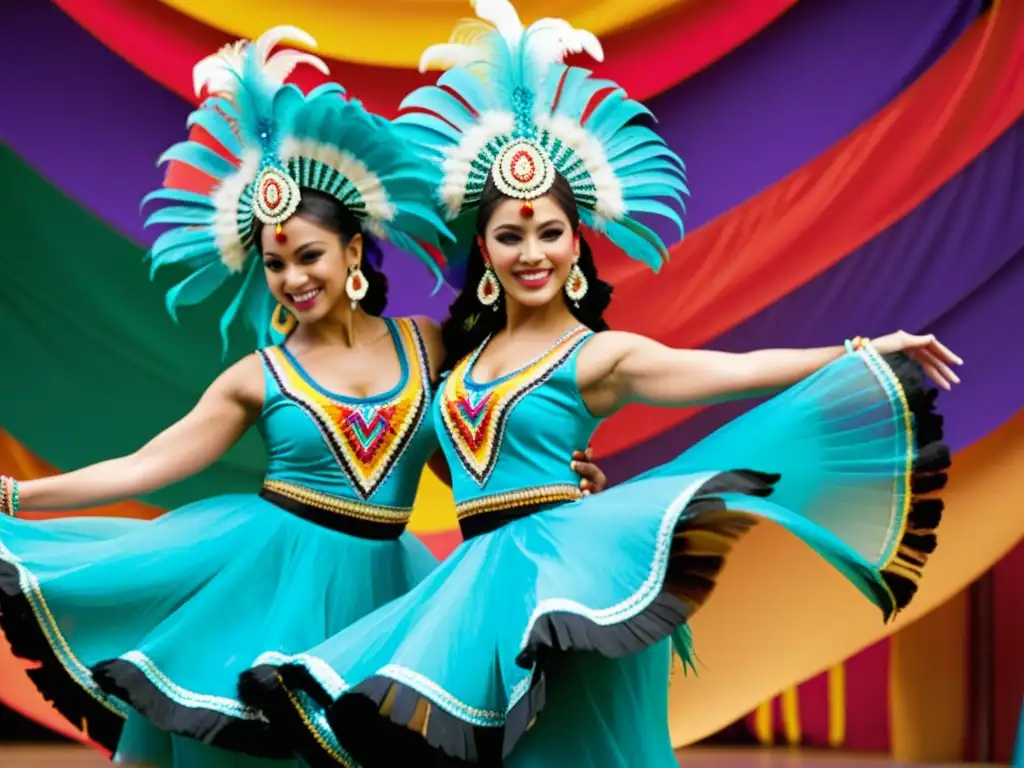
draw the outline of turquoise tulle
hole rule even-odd
[[[492,402],[472,394],[472,361],[455,369],[437,397],[438,410],[449,408],[440,439],[454,471],[474,460],[471,428],[488,417],[499,421],[500,454],[484,481],[453,478],[463,530],[470,537],[417,587],[301,656],[270,655],[261,660],[264,701],[285,690],[303,690],[325,706],[335,735],[364,768],[392,765],[571,765],[596,766],[674,765],[666,722],[669,638],[688,663],[694,651],[686,622],[709,597],[732,544],[759,520],[780,524],[807,543],[860,589],[888,618],[910,600],[935,539],[941,502],[917,496],[942,487],[949,456],[918,366],[900,355],[884,359],[869,350],[843,358],[720,430],[681,456],[621,486],[576,501],[534,504],[515,512],[504,500],[517,475],[524,495],[533,487],[550,494],[563,478],[554,457],[579,436],[554,414],[568,406],[580,407],[575,382],[575,357],[585,337],[566,336],[552,353],[494,386]],[[531,446],[552,451],[522,466]]]
[[[158,758],[170,752],[170,732],[192,731],[193,740],[216,731],[224,748],[251,753],[280,754],[261,714],[238,700],[238,677],[268,645],[301,649],[320,642],[418,583],[437,564],[430,552],[409,533],[394,541],[370,541],[329,530],[297,517],[254,495],[233,495],[199,501],[151,522],[126,519],[80,518],[32,523],[0,517],[0,542],[17,542],[17,553],[2,547],[5,630],[17,656],[60,663],[60,672],[44,667],[36,683],[62,707],[69,686],[60,679],[70,675],[95,704],[64,712],[106,746],[152,765],[235,765],[241,762],[190,762],[206,748],[197,742],[181,748],[194,757],[170,762]],[[92,678],[94,673],[105,687],[131,687],[152,698],[148,719],[164,731],[139,725],[125,745],[116,740],[123,718],[132,712],[119,698],[105,694]],[[11,583],[19,583],[33,615],[20,619],[12,604]],[[35,617],[41,632],[29,623]]]
[[[261,494],[223,495],[173,510],[155,520],[75,518],[33,522],[0,516],[0,623],[16,655],[37,663],[29,673],[37,687],[70,721],[115,755],[115,762],[164,768],[291,768],[305,764],[269,727],[267,714],[240,699],[239,678],[268,647],[297,652],[320,643],[420,583],[438,562],[405,528],[426,458],[438,445],[429,421],[430,379],[423,342],[412,320],[387,320],[401,366],[399,384],[377,397],[357,401],[321,389],[292,356],[275,347],[261,352],[265,381],[264,407],[257,426],[268,444],[269,472]],[[310,739],[337,764],[352,764],[327,725],[323,708],[301,691],[287,701],[287,715],[310,734]]]

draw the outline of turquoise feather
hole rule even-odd
[[[242,145],[232,129],[230,123],[224,116],[213,110],[201,108],[192,112],[188,118],[186,124],[189,129],[197,125],[207,132],[232,155],[237,156],[242,152]]]
[[[162,165],[172,161],[178,161],[220,180],[237,170],[229,161],[204,145],[189,141],[175,144],[161,155],[158,161],[158,165]]]
[[[260,345],[270,342],[269,322],[276,303],[265,281],[261,260],[255,258],[252,239],[254,183],[242,185],[235,181],[244,157],[259,154],[259,168],[272,167],[289,174],[301,185],[333,195],[362,220],[370,214],[356,184],[319,160],[281,156],[288,146],[311,146],[316,157],[330,157],[332,150],[355,158],[378,179],[393,215],[387,220],[374,222],[390,240],[424,263],[440,282],[442,272],[429,251],[453,237],[431,202],[442,177],[439,161],[426,159],[390,122],[369,113],[356,101],[346,101],[343,87],[329,82],[304,95],[297,87],[269,80],[253,45],[244,48],[241,65],[228,73],[235,84],[227,92],[210,95],[188,118],[187,127],[201,127],[223,147],[230,159],[194,140],[177,143],[162,154],[158,163],[180,162],[213,178],[215,191],[232,182],[241,188],[231,210],[217,210],[225,201],[211,194],[165,188],[147,194],[140,207],[153,206],[145,225],[171,226],[155,240],[149,254],[151,273],[170,264],[189,268],[193,273],[170,289],[165,297],[169,313],[176,317],[177,308],[206,300],[224,283],[238,275],[224,264],[220,248],[224,221],[233,222],[237,229],[230,253],[233,260],[243,253],[241,282],[220,320],[220,333],[226,346],[230,325],[241,319],[252,328]],[[434,127],[437,145],[444,145],[451,137]],[[463,125],[473,118],[463,107]]]
[[[655,119],[646,106],[630,98],[614,81],[594,77],[589,70],[534,56],[530,46],[543,29],[535,24],[525,29],[516,44],[511,44],[495,30],[473,38],[476,60],[446,70],[434,85],[418,88],[403,101],[395,126],[404,138],[417,146],[419,155],[445,169],[447,159],[455,154],[476,166],[490,167],[497,149],[513,138],[528,138],[540,144],[575,191],[582,220],[589,226],[598,225],[618,247],[657,270],[668,256],[667,250],[655,233],[633,217],[654,214],[668,219],[683,233],[684,198],[689,194],[684,163],[649,126]],[[469,174],[460,211],[455,212],[448,224],[456,233],[456,241],[443,247],[449,260],[449,278],[458,285],[460,272],[476,231],[464,223],[475,218],[475,209],[486,177],[482,171]],[[547,117],[572,120],[603,147],[603,157],[583,157],[571,148],[575,140],[563,141],[549,130],[541,133],[538,123]],[[463,142],[487,113],[512,117],[515,126],[509,135],[493,137],[473,158],[466,157]],[[619,184],[597,189],[587,163],[605,162]],[[619,221],[606,222],[595,211],[624,207],[626,212]],[[434,191],[437,195],[446,180],[442,177]]]
[[[140,204],[140,211],[149,203],[155,201],[174,203],[183,203],[214,210],[214,206],[208,195],[172,188],[164,188],[150,193],[145,196]]]
[[[230,275],[227,269],[221,262],[217,261],[205,265],[171,288],[165,296],[165,304],[173,319],[177,322],[177,309],[182,306],[187,306],[199,303],[207,298],[222,285],[225,278]]]

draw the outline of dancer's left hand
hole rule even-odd
[[[871,344],[878,353],[885,354],[896,352],[903,352],[920,363],[929,377],[943,389],[950,390],[953,384],[960,384],[960,379],[951,366],[963,366],[963,360],[940,342],[932,335],[914,335],[901,331],[872,340]]]
[[[584,496],[599,492],[605,489],[607,483],[607,479],[604,473],[596,464],[592,463],[592,451],[589,446],[585,451],[574,451],[571,468],[582,477],[580,487]]]

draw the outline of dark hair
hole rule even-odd
[[[300,202],[294,214],[338,235],[343,247],[347,245],[356,234],[361,234],[363,241],[363,255],[361,269],[367,281],[367,293],[360,303],[361,308],[368,314],[378,316],[384,312],[387,303],[388,285],[387,277],[381,270],[383,255],[378,243],[364,232],[359,221],[351,211],[333,196],[310,188],[302,187]],[[257,249],[262,257],[262,235],[263,223],[257,219],[254,226],[254,235]]]
[[[451,305],[449,318],[441,325],[446,354],[442,370],[451,370],[459,360],[477,348],[488,336],[504,327],[506,320],[504,292],[491,308],[480,304],[476,295],[477,287],[485,272],[485,263],[479,246],[475,238],[470,250],[463,288]],[[595,331],[607,330],[608,326],[602,315],[611,301],[612,285],[599,279],[589,244],[580,232],[580,255],[578,264],[588,283],[588,290],[577,309],[562,292],[570,312],[583,324]],[[555,181],[548,193],[565,213],[573,229],[579,233],[579,213],[571,187],[561,175],[556,173]],[[489,176],[482,194],[476,225],[477,234],[482,237],[495,209],[508,198],[497,189]]]

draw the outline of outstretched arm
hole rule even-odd
[[[597,414],[605,415],[633,402],[674,407],[706,404],[781,390],[805,378],[846,353],[844,346],[807,349],[770,349],[737,354],[705,350],[674,350],[648,338],[626,333],[609,332],[597,335],[581,352],[578,367],[581,391],[589,407]],[[962,364],[961,360],[932,336],[916,336],[898,332],[875,340],[872,345],[881,353],[904,351],[919,360],[936,383],[947,389],[960,380],[949,366]]]
[[[139,496],[172,484],[201,471],[219,459],[244,433],[258,417],[263,397],[262,372],[258,358],[254,355],[244,359],[224,372],[208,389],[191,412],[132,454],[96,464],[68,473],[22,483],[19,487],[20,510],[62,510],[82,508],[120,499]]]

